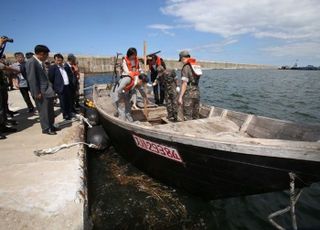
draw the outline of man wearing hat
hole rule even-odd
[[[201,67],[197,64],[195,59],[190,57],[190,53],[186,50],[179,52],[179,61],[183,63],[183,66],[181,72],[181,80],[182,82],[181,87],[181,91],[179,96],[178,103],[183,106],[184,121],[185,120],[199,119],[200,98],[199,83],[200,76],[202,75]]]
[[[177,95],[177,79],[176,72],[173,70],[164,69],[164,67],[159,65],[157,69],[158,75],[155,82],[159,82],[159,81],[164,83],[165,98],[168,117],[167,116],[168,120],[173,121],[178,121],[178,116]]]

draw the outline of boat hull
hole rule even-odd
[[[313,182],[320,181],[319,170],[320,166],[320,162],[253,155],[219,150],[173,142],[155,137],[151,135],[143,135],[121,126],[101,113],[101,120],[104,128],[109,136],[116,151],[135,166],[149,175],[169,185],[183,189],[193,194],[209,199],[213,199],[247,195],[276,191],[288,189],[289,185],[289,172],[293,172],[300,178],[296,180],[296,187],[302,187],[310,185]]]

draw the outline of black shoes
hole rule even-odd
[[[10,125],[17,125],[18,124],[16,120],[7,120],[7,124]]]
[[[16,115],[20,113],[16,111],[9,111],[11,110],[7,111],[8,116],[13,117],[15,115]]]
[[[61,131],[61,128],[57,127],[54,127],[54,125],[51,129],[51,130],[56,132],[57,131]]]
[[[179,121],[177,117],[167,117],[168,120],[172,122],[178,122]]]
[[[0,134],[0,140],[6,139],[6,136],[1,133]]]
[[[72,114],[67,114],[69,115],[63,115],[63,119],[66,120],[71,120],[72,116]]]
[[[48,130],[43,130],[42,132],[43,134],[52,135],[56,135],[57,133],[52,129],[46,129]]]
[[[1,130],[1,132],[8,133],[17,132],[17,129],[9,127],[3,127]]]
[[[28,113],[34,113],[35,109],[34,111],[34,108],[29,108]]]

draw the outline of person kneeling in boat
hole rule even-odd
[[[167,112],[167,119],[174,122],[178,121],[178,113],[177,96],[177,92],[179,92],[179,87],[177,87],[177,78],[176,73],[174,70],[170,70],[166,69],[162,66],[158,66],[157,71],[158,75],[153,84],[153,85],[158,83],[159,82],[163,82],[165,95],[165,99]]]
[[[141,70],[139,60],[137,54],[137,49],[133,47],[132,47],[128,49],[125,57],[123,57],[122,63],[121,68],[122,66],[122,71],[121,78],[125,76],[132,76],[130,77],[139,76],[141,72],[142,74],[142,68]],[[137,93],[135,89],[132,89],[131,94],[131,101],[133,104],[133,108],[137,109],[136,103],[137,99]]]
[[[115,116],[120,118],[121,119],[126,121],[133,122],[133,119],[131,113],[131,100],[132,96],[135,92],[135,89],[139,91],[144,100],[148,100],[146,94],[143,90],[142,85],[148,82],[148,78],[146,74],[141,74],[138,76],[133,76],[135,77],[128,76],[124,76],[117,82],[113,88],[112,94],[111,94],[115,108],[116,108]]]
[[[143,74],[140,68],[139,61],[137,54],[137,50],[133,47],[128,49],[127,54],[123,59],[122,68],[122,74],[120,79],[114,86],[112,95],[114,104],[116,108],[115,116],[119,117],[120,119],[132,122],[133,120],[131,113],[131,101],[132,97],[136,98],[136,90],[138,90],[143,98],[147,100],[146,93],[142,90],[142,85],[148,82],[147,75]],[[132,106],[136,107],[135,103],[136,99],[135,99]]]
[[[184,121],[185,120],[199,119],[200,97],[199,84],[199,80],[202,74],[201,67],[197,64],[195,59],[191,57],[189,51],[181,51],[179,54],[179,61],[184,64],[181,71],[181,82],[182,80],[181,88],[180,97],[179,95],[178,103],[183,106]]]

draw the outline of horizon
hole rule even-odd
[[[179,51],[186,49],[198,60],[207,61],[264,65],[283,66],[293,66],[298,59],[298,66],[305,66],[309,65],[320,66],[320,31],[316,28],[320,28],[320,5],[313,0],[285,0],[281,2],[273,0],[254,2],[247,0],[241,2],[234,0],[221,1],[217,0],[157,0],[147,3],[140,1],[133,4],[129,1],[115,2],[106,2],[99,0],[92,3],[80,0],[76,4],[60,0],[53,2],[36,0],[32,2],[14,0],[1,3],[4,10],[2,17],[6,19],[0,22],[1,29],[0,33],[14,39],[14,43],[7,44],[6,53],[23,52],[33,51],[34,45],[43,44],[48,46],[52,53],[72,53],[83,56],[113,56],[117,52],[125,53],[129,47],[136,47],[142,57],[143,41],[148,41],[148,53],[160,50],[162,58],[173,60],[177,59]],[[45,15],[44,19],[36,15]],[[57,11],[51,7],[59,7]]]

